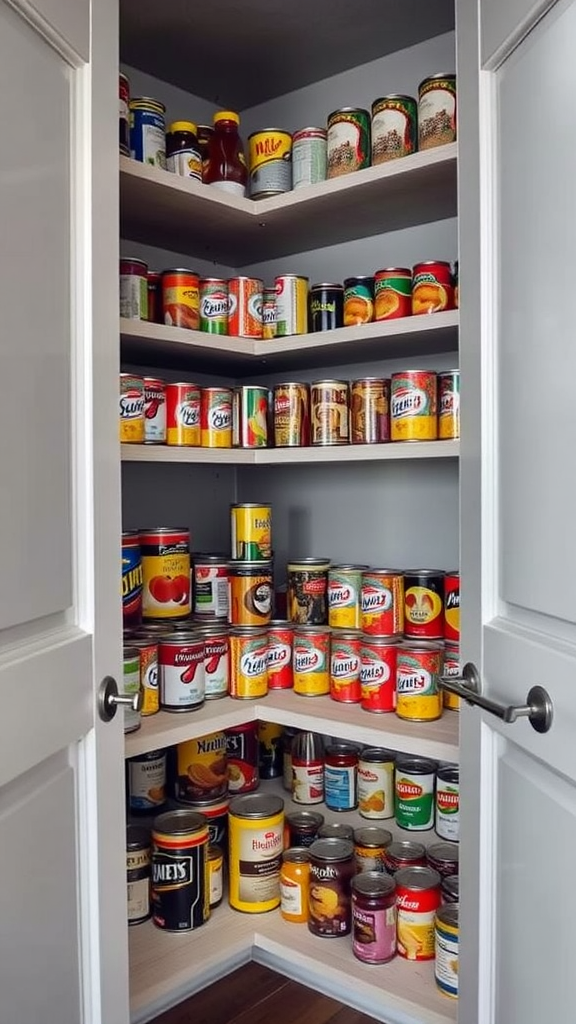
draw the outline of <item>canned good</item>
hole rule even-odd
[[[167,383],[166,388],[166,413],[167,421],[166,440],[168,445],[179,446],[200,446],[201,442],[200,410],[201,404],[201,392],[199,387],[192,383]]]
[[[127,373],[120,373],[119,413],[119,439],[121,443],[143,443],[145,435],[144,404],[144,383],[143,378]]]
[[[394,638],[401,636],[404,626],[404,576],[395,569],[367,569],[362,573],[361,590],[361,627],[365,635]]]
[[[233,392],[232,417],[232,447],[237,448],[259,448],[268,446],[268,389],[260,386],[237,386]]]
[[[348,630],[340,629],[332,634],[331,643],[330,666],[330,695],[333,700],[348,703],[360,703],[361,695],[361,634],[359,630]]]
[[[191,610],[190,593],[190,576],[189,531],[184,528],[159,527],[152,529],[145,529],[140,534],[143,586],[142,598],[144,619],[151,618],[181,619],[188,616]]]
[[[347,381],[337,380],[314,381],[311,386],[311,442],[313,446],[336,445],[348,444],[349,438],[349,386]]]
[[[444,651],[443,677],[458,677],[460,674],[460,649],[458,644],[454,644],[446,643]],[[443,688],[443,708],[459,712],[460,708],[460,698],[456,695],[451,693],[447,690]]]
[[[440,903],[440,877],[437,872],[425,867],[406,867],[397,872],[395,878],[397,889],[397,909],[398,913],[397,926],[398,954],[408,960],[419,961],[434,959],[434,927],[435,915]]]
[[[433,371],[415,370],[392,374],[391,383],[391,441],[402,441],[433,440],[437,438],[437,377]]]
[[[287,611],[289,620],[296,623],[312,625],[324,625],[327,621],[328,616],[327,599],[329,560],[322,558],[307,558],[287,563]]]
[[[208,823],[204,815],[185,809],[179,809],[159,815],[155,820],[152,833],[152,903],[154,924],[167,931],[189,931],[201,926],[209,917],[208,869],[207,865]]]
[[[162,304],[165,324],[188,329],[198,330],[200,326],[200,304],[199,275],[189,270],[180,268],[166,270],[162,271]]]
[[[294,636],[293,660],[294,693],[311,697],[329,694],[330,688],[329,656],[330,642],[330,628],[326,626],[299,626],[295,627]]]
[[[442,901],[445,903],[459,903],[459,875],[450,875],[442,878],[441,887]]]
[[[442,716],[442,691],[440,685],[443,661],[443,645],[433,643],[406,643],[398,650],[397,657],[396,686],[396,713],[400,718],[415,721],[434,721]]]
[[[266,780],[281,777],[283,768],[282,759],[282,743],[283,727],[272,722],[258,721],[259,769],[260,778]]]
[[[357,789],[358,751],[354,745],[342,742],[328,745],[325,752],[325,771],[324,775],[325,793],[325,803],[327,808],[337,811],[347,811],[354,810],[358,804]]]
[[[176,632],[167,637],[160,638],[159,647],[160,706],[162,710],[173,712],[186,712],[196,710],[205,703],[204,639],[200,632],[187,631],[180,633]]]
[[[365,748],[360,754],[358,766],[358,800],[359,812],[362,817],[372,819],[384,819],[394,817],[394,767],[397,753],[381,748]]]
[[[412,271],[407,268],[387,268],[375,272],[375,321],[381,321],[412,315]]]
[[[427,314],[448,310],[454,308],[452,277],[450,263],[445,261],[427,261],[414,265],[412,283],[412,315]]]
[[[310,442],[310,401],[309,388],[307,384],[290,382],[273,386],[273,408],[274,442],[275,447],[297,447],[308,446]]]
[[[230,647],[228,631],[227,627],[208,623],[204,626],[203,622],[199,627],[204,637],[205,651],[204,665],[205,669],[205,700],[217,699],[227,696],[230,689]]]
[[[120,317],[139,320],[148,320],[148,265],[143,261],[131,258],[120,259],[120,280],[119,284],[120,296]]]
[[[338,839],[348,841],[353,843],[354,831],[352,826],[343,822],[336,822],[332,823],[324,823],[318,830],[318,838]]]
[[[430,759],[400,755],[397,759],[395,769],[395,808],[396,822],[401,828],[414,831],[424,831],[432,828],[434,821],[434,798],[436,763]]]
[[[308,928],[313,934],[324,937],[335,937],[349,934],[351,930],[351,881],[354,874],[354,848],[351,841],[329,838],[316,840],[310,847],[309,910]]]
[[[139,650],[140,662],[140,674],[142,694],[141,716],[146,717],[159,712],[158,663],[158,639],[150,636],[137,635],[130,638],[130,645]]]
[[[392,874],[404,867],[421,866],[426,866],[425,846],[421,843],[406,840],[393,842],[387,847],[385,855],[385,861],[388,872]]]
[[[270,504],[245,503],[231,505],[231,558],[254,562],[268,562],[272,555],[271,528],[271,508]]]
[[[263,325],[262,336],[264,340],[271,340],[275,338],[277,333],[277,298],[276,287],[271,288],[264,288],[263,295],[262,317]]]
[[[312,285],[309,296],[310,324],[311,332],[319,332],[341,328],[344,324],[344,289],[342,285],[338,284],[321,283]]]
[[[134,531],[122,532],[122,602],[123,624],[124,628],[134,626],[140,623],[142,615],[142,572],[140,538],[139,534]]]
[[[151,813],[161,808],[166,803],[166,773],[167,753],[166,749],[157,749],[126,760],[126,770],[128,805],[130,813],[134,814]]]
[[[190,804],[204,803],[221,799],[227,795],[228,788],[227,740],[224,731],[219,731],[187,740],[176,745],[174,749],[174,798],[181,803]]]
[[[298,811],[286,815],[284,826],[284,849],[295,848],[308,848],[317,837],[318,831],[324,822],[324,817],[321,813],[313,811]]]
[[[370,166],[371,143],[370,114],[366,109],[345,107],[330,113],[327,123],[327,178],[329,179],[362,169]]]
[[[344,307],[343,322],[344,326],[352,326],[370,323],[374,318],[374,276],[369,276],[349,277],[344,282]]]
[[[390,441],[389,395],[390,387],[390,380],[377,378],[364,378],[353,381],[351,385],[351,428],[350,441],[354,444],[375,444]]]
[[[352,936],[352,949],[355,956],[360,960],[367,963],[386,963],[395,956],[397,945],[396,931],[397,927],[396,886],[394,879],[382,873],[366,872],[351,878]]]
[[[368,871],[386,873],[385,853],[393,838],[391,832],[377,826],[363,826],[354,830],[354,842],[356,869],[358,873]]]
[[[375,100],[372,104],[371,134],[372,138],[372,167],[393,159],[403,157],[416,152],[417,146],[417,116],[418,112],[416,100],[412,97],[399,94],[391,94]]]
[[[297,923],[305,923],[308,919],[309,862],[310,858],[308,849],[300,847],[294,847],[283,850],[280,874],[280,910],[282,918],[287,921]]]
[[[304,334],[308,333],[308,290],[309,282],[308,278],[292,274],[278,275],[275,279],[277,322],[276,336],[281,337]]]
[[[272,561],[247,562],[249,561],[231,560],[229,564],[229,621],[235,626],[260,626],[268,623],[271,619],[273,591]]]
[[[362,565],[343,565],[330,566],[328,573],[327,595],[328,607],[328,623],[332,628],[357,630],[361,627],[361,582],[362,572],[369,567]]]
[[[131,100],[129,104],[130,120],[130,155],[134,160],[165,169],[166,163],[165,130],[165,106],[160,102],[150,97],[139,97]]]
[[[169,172],[198,181],[202,180],[202,166],[200,150],[196,134],[197,128],[195,123],[188,121],[174,121],[170,125],[166,135],[166,168]]]
[[[268,128],[253,133],[248,137],[250,197],[254,199],[277,195],[290,191],[292,187],[292,137],[290,133],[276,128]]]
[[[222,335],[228,335],[228,283],[226,279],[210,277],[200,279],[199,284],[200,306],[200,330],[211,334]]]
[[[459,307],[459,261],[455,261],[454,266],[452,278],[453,282],[454,293],[454,305],[457,310]]]
[[[230,802],[229,821],[229,903],[232,908],[251,913],[265,912],[280,906],[280,872],[283,844],[283,829],[284,801],[278,796],[255,793],[236,797]]]
[[[204,616],[222,619],[226,619],[228,615],[228,560],[226,555],[220,554],[194,553],[192,557],[194,584],[194,615],[200,617]]]
[[[325,129],[310,127],[294,132],[292,139],[292,167],[293,189],[316,184],[326,179],[327,169],[327,133]]]
[[[440,73],[428,77],[420,83],[418,94],[419,149],[424,150],[456,141],[456,75]]]
[[[130,86],[128,78],[120,72],[119,77],[119,149],[121,154],[130,157],[130,119],[129,114],[130,92]]]
[[[254,338],[262,338],[262,322],[263,282],[259,279],[241,276],[228,279],[228,334],[235,337]]]
[[[458,439],[460,435],[460,370],[450,370],[439,373],[438,378],[438,403],[439,407],[438,433],[439,439]]]
[[[208,387],[201,390],[200,424],[202,447],[215,448],[230,448],[232,444],[232,390],[224,387]]]
[[[228,783],[230,793],[237,794],[252,792],[259,787],[259,756],[257,723],[252,721],[226,730],[226,746],[228,761]]]
[[[322,740],[318,734],[311,732],[299,732],[294,736],[291,746],[291,767],[292,771],[291,786],[292,798],[294,802],[304,804],[313,804],[322,802],[324,797],[324,753]]]
[[[444,576],[444,636],[447,642],[451,644],[458,643],[460,638],[460,573],[456,570],[449,570]]]
[[[194,810],[202,814],[208,821],[209,845],[216,845],[227,850],[228,823],[228,815],[229,799],[226,797],[215,801],[201,801],[188,804],[189,809]]]
[[[157,272],[148,270],[147,279],[148,313],[148,321],[152,323],[164,323],[162,305],[161,279],[161,274]]]
[[[240,626],[230,629],[230,661],[231,667],[230,690],[230,696],[239,699],[256,699],[266,696],[268,691],[267,674],[267,630],[248,626]]]
[[[126,831],[126,860],[127,882],[127,915],[128,925],[132,926],[142,923],[150,918],[150,869],[151,853],[150,834],[148,830],[138,826],[128,825]]]
[[[292,743],[294,738],[298,732],[297,728],[285,727],[282,739],[283,759],[283,774],[282,781],[283,787],[287,792],[291,793],[292,789]]]
[[[441,992],[454,998],[458,998],[459,980],[459,971],[458,967],[459,955],[459,906],[454,904],[440,906],[436,913],[435,922],[435,977],[436,983]]]
[[[122,689],[124,694],[131,696],[139,693],[141,687],[140,668],[140,658],[138,649],[133,647],[123,647],[123,685]],[[124,733],[129,733],[135,731],[140,728],[141,722],[141,714],[140,710],[135,710],[131,707],[125,705],[124,710]]]
[[[451,842],[441,842],[433,844],[427,848],[426,855],[428,866],[438,872],[441,877],[448,877],[459,874],[459,852],[458,845]]]
[[[165,636],[173,632],[180,624],[167,621],[151,622],[149,621],[144,623],[132,632],[134,636],[146,639],[153,639],[157,641],[161,636]]]
[[[144,439],[145,443],[154,444],[166,443],[166,386],[163,380],[153,377],[144,377],[144,416],[145,434]]]
[[[293,688],[293,636],[294,628],[291,623],[280,621],[271,621],[268,630],[268,653],[267,657],[268,679],[268,690]]]
[[[407,638],[417,638],[425,640],[434,640],[442,638],[444,633],[444,573],[440,570],[432,570],[421,569],[417,570],[407,570],[404,575],[405,595],[404,601],[405,615],[404,633]]]
[[[207,854],[208,872],[209,904],[211,908],[220,904],[223,897],[223,863],[224,859],[223,850],[217,845],[209,844]]]

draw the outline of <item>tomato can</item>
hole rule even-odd
[[[404,613],[405,622],[404,630],[406,638],[415,638],[427,640],[434,640],[442,638],[444,634],[444,573],[439,570],[407,570],[404,575],[405,588]]]
[[[396,884],[393,878],[379,872],[365,872],[352,878],[351,883],[352,917],[352,952],[362,962],[374,964],[386,963],[395,956],[397,945],[397,933]]]
[[[120,280],[119,284],[120,298],[120,317],[129,319],[148,320],[148,267],[145,262],[134,258],[125,258],[120,260]]]
[[[350,743],[341,742],[328,744],[325,751],[325,773],[324,777],[325,789],[325,803],[327,808],[336,811],[350,811],[355,809],[358,803],[357,790],[358,748]]]
[[[226,746],[228,761],[228,787],[230,793],[235,794],[251,792],[257,789],[259,785],[259,763],[258,730],[257,722],[251,721],[226,730]]]
[[[324,817],[320,812],[303,810],[285,814],[284,831],[284,845],[285,849],[296,847],[303,848],[308,848],[317,837],[319,828],[324,824]]]
[[[293,688],[293,645],[294,627],[292,623],[281,621],[271,621],[268,630],[268,654],[267,658],[268,676],[268,690],[285,689]]]
[[[294,693],[311,697],[330,693],[329,655],[330,643],[330,628],[326,626],[298,626],[294,630],[293,664]]]
[[[274,444],[276,448],[293,447],[301,447],[310,445],[310,400],[309,385],[301,383],[290,382],[276,385],[273,389],[273,418]]]
[[[399,827],[412,831],[425,831],[431,829],[434,823],[434,800],[436,763],[430,759],[403,755],[399,755],[396,761],[395,772],[395,810],[396,822]]]
[[[233,389],[232,417],[232,447],[237,448],[259,448],[268,446],[268,418],[269,392],[267,388],[259,386],[243,385]]]
[[[283,799],[274,795],[255,793],[233,797],[230,804],[229,823],[229,903],[232,908],[249,913],[259,913],[274,909],[280,905],[280,872],[282,860],[284,805]]]
[[[360,325],[372,322],[374,318],[374,276],[360,276],[344,279],[344,309],[343,322],[344,326],[351,326]]]
[[[268,693],[267,672],[267,630],[254,627],[238,626],[230,629],[230,661],[231,665],[230,696],[239,699],[256,699],[264,697]]]
[[[406,867],[397,872],[395,878],[397,889],[397,926],[398,954],[405,959],[416,961],[432,960],[434,956],[434,929],[435,915],[440,905],[440,877],[438,873],[426,867]]]
[[[248,139],[249,163],[249,178],[250,198],[255,199],[282,194],[292,189],[292,137],[289,132],[276,128],[270,128],[257,131],[251,134]]]
[[[328,573],[327,598],[328,602],[328,624],[334,629],[359,629],[361,625],[361,584],[362,574],[368,567],[364,565],[347,565],[343,564],[330,566]]]
[[[353,381],[351,385],[351,411],[350,440],[352,444],[376,444],[390,441],[390,426],[389,403],[390,383],[389,379],[373,378],[361,378]]]
[[[389,94],[374,101],[371,108],[372,114],[371,130],[372,142],[372,167],[390,160],[406,156],[417,151],[417,103],[413,97],[399,94]]]
[[[320,446],[349,444],[349,386],[347,381],[339,380],[323,380],[313,382],[311,386],[311,444]]]
[[[126,831],[127,913],[127,922],[129,926],[140,924],[150,918],[150,859],[151,855],[150,840],[150,832],[146,828],[134,825],[128,825]]]
[[[372,819],[384,819],[394,817],[394,769],[396,757],[396,752],[380,748],[364,748],[360,755],[358,767],[358,795],[359,813],[362,817]]]
[[[200,420],[201,440],[202,447],[215,448],[230,448],[232,444],[232,390],[224,387],[207,387],[201,390]]]
[[[409,268],[393,267],[377,271],[375,275],[375,321],[381,321],[408,316],[412,314],[412,272]]]
[[[165,169],[166,163],[165,128],[165,106],[157,100],[149,97],[133,98],[129,103],[130,121],[130,154],[132,158],[140,162]]]
[[[204,662],[205,674],[205,696],[206,700],[220,699],[228,695],[230,687],[230,648],[228,627],[202,620],[198,627],[204,637],[205,649],[205,658]]]
[[[360,703],[361,695],[361,641],[362,633],[358,630],[350,630],[340,629],[333,632],[331,637],[330,670],[330,695],[333,700],[346,703]]]
[[[460,573],[456,570],[449,570],[444,577],[444,637],[448,643],[454,644],[459,642],[460,638]]]
[[[437,987],[446,995],[457,998],[459,989],[459,906],[454,903],[440,906],[436,913],[435,922],[435,979]]]
[[[426,857],[428,866],[438,872],[442,878],[447,877],[451,877],[459,874],[459,848],[457,843],[450,841],[448,842],[440,842],[431,844],[426,851]]]
[[[228,773],[226,736],[223,730],[194,738],[177,744],[173,749],[174,798],[180,803],[191,804],[203,803],[219,800],[225,797],[228,791]]]
[[[426,850],[424,844],[408,840],[404,840],[393,842],[387,847],[385,857],[386,866],[389,873],[392,874],[404,867],[421,866],[426,866]]]
[[[224,279],[213,277],[199,279],[200,316],[200,330],[211,334],[222,335],[228,335],[228,308],[229,304],[228,293],[228,282]]]
[[[458,842],[459,838],[459,771],[457,767],[447,767],[437,769],[435,809],[435,830],[439,837],[450,842]]]
[[[276,336],[281,337],[304,334],[308,333],[308,296],[309,278],[291,274],[286,274],[275,277],[277,317]]]
[[[437,377],[435,372],[424,370],[413,370],[393,374],[391,380],[391,441],[412,441],[435,440],[438,434],[437,423]]]
[[[402,573],[392,569],[368,569],[362,573],[361,592],[361,628],[364,633],[370,636],[394,638],[402,634],[404,627],[404,581]]]
[[[231,505],[231,558],[254,562],[266,562],[270,560],[272,555],[271,526],[271,505],[249,502]]]
[[[194,383],[166,383],[166,413],[167,421],[166,440],[168,445],[175,446],[200,446],[201,442],[200,412],[201,398],[201,389]]]
[[[145,403],[143,378],[129,373],[120,373],[119,413],[119,438],[121,443],[143,443],[145,436],[145,428],[144,407]]]
[[[292,847],[283,851],[280,875],[280,892],[281,896],[280,909],[281,915],[284,920],[295,923],[305,923],[308,919],[309,862],[310,857],[308,848]]]
[[[143,529],[140,534],[143,584],[142,607],[144,619],[181,619],[187,617],[191,612],[190,589],[190,556],[189,552],[190,536],[189,530],[182,528],[159,527]]]
[[[119,77],[119,149],[121,154],[130,157],[130,121],[129,114],[130,92],[130,84],[128,78],[120,72]]]
[[[149,636],[138,635],[130,638],[130,646],[138,649],[140,656],[140,670],[142,693],[142,699],[141,716],[146,717],[159,712],[158,662],[158,642],[156,638]]]
[[[351,928],[351,882],[355,872],[353,843],[349,840],[333,838],[323,838],[315,841],[310,847],[309,912],[308,928],[313,934],[323,937],[335,937],[350,934]]]
[[[344,289],[341,284],[327,283],[312,284],[309,296],[310,327],[312,332],[319,332],[341,328],[344,324]]]
[[[262,325],[263,283],[261,279],[239,276],[228,280],[228,334],[235,337],[254,338],[262,338],[263,329]]]
[[[440,372],[438,378],[438,403],[439,407],[438,433],[439,439],[458,439],[460,435],[460,373],[458,369]]]
[[[361,108],[345,107],[330,113],[327,123],[327,178],[329,179],[362,169],[370,166],[371,154],[371,120],[369,111]]]
[[[261,626],[270,622],[272,610],[273,586],[272,563],[268,561],[251,562],[240,560],[231,560],[229,564],[229,620],[231,624],[239,626]]]
[[[122,601],[123,623],[124,628],[138,626],[142,617],[142,572],[140,535],[134,531],[122,532]]]
[[[439,73],[428,77],[420,83],[418,93],[419,150],[424,150],[456,141],[456,77],[452,74]]]
[[[354,846],[356,869],[358,873],[373,871],[382,873],[386,872],[385,856],[387,847],[392,843],[393,837],[391,832],[378,826],[362,826],[354,830]]]
[[[175,268],[162,271],[162,305],[165,325],[197,330],[200,326],[200,302],[199,277],[197,273],[183,268]]]
[[[162,305],[162,294],[161,285],[162,277],[159,272],[148,270],[147,279],[148,313],[147,320],[152,323],[164,323]]]
[[[194,553],[192,557],[194,586],[194,616],[199,617],[207,617],[219,619],[228,619],[228,560],[225,554],[199,553]]]
[[[154,444],[166,443],[166,386],[164,381],[159,378],[151,377],[144,377],[144,405],[145,443]]]
[[[327,592],[328,586],[328,573],[330,566],[330,560],[323,558],[306,557],[302,559],[292,561],[287,564],[287,611],[289,620],[300,624],[315,625],[323,625],[327,623],[328,617]]]
[[[155,819],[152,834],[152,903],[154,924],[167,931],[190,931],[202,925],[210,917],[207,856],[208,840],[208,822],[202,814],[185,809],[178,809],[161,814]]]
[[[412,315],[427,314],[454,309],[454,300],[451,267],[449,262],[445,261],[432,260],[416,264],[413,268],[412,287]]]
[[[275,287],[267,288],[265,287],[263,293],[262,319],[263,323],[263,329],[262,336],[264,340],[271,340],[275,338],[277,333],[277,295]]]
[[[174,633],[161,639],[159,643],[159,664],[160,706],[162,710],[181,713],[196,710],[205,703],[204,637],[197,631],[188,630]]]
[[[384,713],[396,711],[396,672],[398,649],[398,644],[391,638],[371,636],[364,634],[361,639],[360,652],[361,663],[360,676],[361,697],[360,701],[362,709],[374,713]]]
[[[442,691],[439,684],[443,663],[443,645],[439,643],[413,642],[406,642],[398,650],[397,658],[396,687],[397,696],[396,713],[399,718],[415,721],[434,721],[442,716]]]
[[[326,179],[327,169],[327,132],[324,128],[308,127],[298,130],[293,134],[292,165],[293,189],[316,184]]]
[[[167,757],[167,749],[159,749],[146,752],[142,755],[127,759],[126,764],[126,776],[128,804],[128,808],[131,814],[145,814],[157,811],[163,807],[166,801]]]
[[[446,643],[444,653],[444,657],[443,676],[454,678],[460,676],[460,649],[458,644]],[[445,689],[443,691],[443,708],[459,712],[460,708],[460,698],[456,695]]]

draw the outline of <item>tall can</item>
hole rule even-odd
[[[434,931],[435,915],[441,900],[440,887],[441,879],[437,872],[425,867],[410,867],[399,870],[396,874],[398,922],[397,926],[398,954],[405,959],[416,961],[432,960],[434,956]]]
[[[184,527],[158,527],[143,529],[140,534],[143,584],[142,607],[144,619],[181,619],[187,617],[191,611],[190,588],[190,532]]]
[[[456,369],[439,373],[438,380],[439,426],[438,435],[440,439],[458,439],[460,435],[460,371]]]
[[[134,697],[141,692],[140,656],[137,648],[130,646],[123,646],[123,682],[122,689],[125,694]],[[141,715],[140,708],[136,709],[131,706],[124,706],[124,734],[138,730],[141,725]]]
[[[225,387],[207,387],[201,389],[200,424],[202,447],[215,448],[230,448],[232,444],[232,390]]]
[[[430,759],[403,755],[399,755],[396,761],[395,772],[395,810],[396,822],[400,828],[412,831],[425,831],[431,829],[434,823],[434,800],[436,763]]]
[[[161,814],[155,819],[152,834],[152,904],[154,925],[167,931],[189,931],[201,926],[210,916],[207,856],[208,840],[208,821],[203,815],[189,810],[180,809]]]
[[[319,332],[341,328],[344,324],[344,286],[336,283],[318,283],[311,286],[309,298],[310,326],[312,332]]]
[[[244,276],[239,276],[228,280],[228,335],[237,337],[262,339],[263,328],[262,324],[263,286],[263,280]]]
[[[228,769],[226,745],[226,736],[223,730],[180,742],[173,750],[174,798],[181,803],[192,804],[219,800],[226,796],[228,791]]]
[[[165,169],[166,163],[165,124],[165,107],[161,102],[149,97],[133,98],[129,103],[130,119],[130,154],[132,158],[140,162]]]
[[[276,448],[309,446],[310,441],[310,402],[309,385],[298,382],[289,382],[273,386],[273,418],[274,444]]]
[[[389,94],[374,101],[371,108],[372,112],[371,132],[372,140],[372,167],[390,160],[410,155],[417,150],[417,103],[413,97],[399,94]]]
[[[330,560],[323,558],[307,557],[291,561],[287,565],[287,611],[289,620],[298,624],[317,625],[327,624],[328,616],[327,594]]]
[[[276,276],[275,280],[277,315],[277,322],[276,337],[299,335],[308,333],[308,296],[309,278],[291,274]]]
[[[267,658],[268,678],[268,690],[283,689],[291,689],[293,685],[293,643],[294,627],[292,623],[281,621],[271,621],[268,630],[268,654]]]
[[[410,639],[439,640],[444,636],[444,572],[436,569],[409,569],[404,572],[405,593],[404,604],[405,624],[404,628],[405,636]]]
[[[228,559],[224,554],[200,553],[194,553],[192,557],[194,588],[194,616],[199,617],[206,617],[226,620],[228,616]]]
[[[327,178],[330,179],[371,166],[371,119],[369,111],[361,108],[344,107],[332,112],[328,117],[327,126]]]
[[[129,113],[130,93],[130,84],[128,78],[120,72],[119,77],[119,146],[120,154],[126,156],[130,157],[130,117]]]
[[[251,134],[248,139],[249,163],[249,185],[251,198],[255,199],[282,194],[292,189],[292,137],[289,132],[276,128],[270,128],[257,131]]]
[[[396,638],[402,634],[404,627],[404,577],[398,570],[373,568],[363,571],[361,587],[361,627],[364,633],[373,636]]]
[[[453,644],[459,643],[460,637],[460,574],[458,570],[450,570],[446,572],[444,579],[444,637],[447,642]]]
[[[361,665],[360,674],[361,696],[361,706],[363,710],[375,713],[386,713],[395,711],[397,702],[396,691],[396,679],[398,648],[398,643],[392,638],[371,636],[363,634],[360,649]]]
[[[262,315],[263,329],[262,334],[263,340],[271,340],[275,338],[277,334],[277,295],[275,286],[270,288],[265,287],[263,293],[263,300]]]
[[[268,678],[267,661],[268,657],[267,638],[267,632],[265,628],[237,626],[230,629],[230,661],[231,667],[230,690],[230,696],[237,699],[259,699],[265,697],[268,691]]]
[[[280,905],[280,874],[283,846],[284,801],[278,796],[256,793],[234,797],[230,802],[229,815],[229,903],[232,908],[249,913],[259,913],[271,910]]]
[[[204,704],[205,696],[204,639],[200,631],[175,632],[161,639],[159,645],[159,668],[160,706],[162,710],[178,713],[184,713],[197,710]]]
[[[252,721],[226,730],[226,746],[228,762],[228,780],[229,792],[234,795],[252,792],[259,787],[259,763],[258,730],[256,722]]]
[[[438,73],[423,80],[419,86],[418,95],[419,149],[424,150],[456,141],[456,76],[452,74]]]
[[[351,421],[350,440],[352,444],[375,444],[384,443],[390,440],[389,394],[390,390],[390,380],[381,378],[363,378],[352,381],[351,386]]]
[[[358,766],[358,799],[359,813],[362,817],[370,819],[385,819],[394,817],[394,769],[396,758],[396,752],[380,748],[365,748],[361,753]]]
[[[180,382],[166,384],[166,415],[167,419],[166,436],[166,443],[171,446],[200,446],[201,442],[200,412],[201,400],[201,390],[195,383]]]
[[[435,372],[426,370],[411,370],[392,374],[390,410],[391,420],[391,441],[412,441],[435,440],[438,434],[437,415],[437,376]]]
[[[363,962],[374,964],[386,963],[396,955],[397,935],[396,883],[392,877],[378,872],[365,872],[351,878],[353,935],[352,948],[354,955]]]
[[[331,566],[328,572],[327,598],[328,602],[328,624],[335,629],[360,629],[361,623],[361,590],[362,572],[369,568],[364,565],[349,565],[343,564]]]
[[[227,335],[228,331],[228,310],[229,306],[228,283],[225,279],[211,277],[200,279],[199,284],[200,310],[200,330],[210,334]]]
[[[122,533],[122,550],[121,554],[122,572],[122,602],[123,624],[124,628],[133,627],[140,624],[142,616],[142,570],[140,536],[136,531],[127,531]]]
[[[231,558],[256,562],[270,560],[272,555],[271,524],[271,505],[262,503],[250,502],[231,504]]]
[[[232,447],[237,448],[264,448],[268,446],[268,409],[269,393],[267,388],[260,386],[242,385],[234,388],[232,408]]]
[[[396,676],[396,713],[399,718],[415,721],[433,721],[441,717],[443,708],[440,681],[443,663],[443,645],[439,643],[406,642],[398,650]]]
[[[351,907],[351,882],[355,872],[353,841],[333,838],[323,838],[315,841],[310,848],[309,909],[308,927],[312,934],[324,937],[336,937],[350,934],[352,922]]]
[[[446,995],[457,998],[459,990],[459,973],[458,969],[459,957],[459,906],[455,903],[441,905],[436,913],[435,922],[435,976],[436,984],[440,991]]]
[[[400,318],[412,314],[412,273],[409,268],[397,267],[381,269],[375,273],[375,320],[379,322],[384,320]]]
[[[349,443],[349,383],[343,380],[330,379],[311,382],[311,445],[316,446],[343,445]]]
[[[144,377],[144,401],[145,443],[150,444],[166,444],[166,385],[162,379],[154,377]]]
[[[437,770],[435,810],[435,829],[439,837],[450,842],[458,842],[459,838],[459,769],[455,767],[442,767]]]
[[[292,139],[292,167],[293,189],[314,185],[326,179],[327,169],[327,132],[324,128],[307,127],[294,132]]]
[[[330,628],[326,626],[299,625],[295,628],[294,637],[293,657],[294,693],[305,696],[310,697],[330,694],[330,669],[329,662],[330,640]]]
[[[362,635],[359,630],[352,630],[340,629],[332,633],[330,648],[330,695],[333,700],[346,703],[360,703],[361,697],[361,647]]]
[[[173,268],[162,271],[162,305],[165,325],[189,329],[198,330],[200,326],[200,303],[199,280],[198,274],[185,268]]]
[[[144,406],[145,402],[144,391],[144,379],[134,374],[120,373],[119,409],[119,439],[121,443],[136,443],[140,444],[144,442],[145,432]]]

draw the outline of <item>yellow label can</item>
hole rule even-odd
[[[272,554],[271,531],[271,506],[254,503],[244,503],[231,505],[231,558],[253,562],[268,561]]]
[[[120,373],[119,421],[119,438],[121,443],[144,443],[145,433],[145,418],[144,414],[145,396],[144,382],[143,378],[127,373]]]
[[[278,907],[280,903],[280,874],[283,848],[284,802],[282,798],[270,794],[253,793],[233,797],[229,809],[229,903],[232,908],[249,913],[262,913]]]
[[[443,645],[431,643],[405,643],[398,648],[396,680],[397,699],[396,714],[401,718],[414,721],[432,721],[441,717],[443,708],[442,693],[439,684],[439,677],[442,673],[443,661]]]
[[[230,630],[230,661],[231,665],[230,696],[234,698],[245,699],[256,699],[266,696],[268,691],[268,653],[267,632],[265,628],[239,626]]]
[[[250,196],[254,198],[280,194],[292,190],[292,137],[290,132],[273,128],[258,131],[251,134],[248,139]]]

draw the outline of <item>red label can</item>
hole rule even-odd
[[[201,394],[200,389],[197,385],[190,383],[168,383],[166,387],[166,416],[167,420],[166,441],[168,445],[179,446],[201,446],[200,412]]]
[[[217,699],[225,696],[229,693],[230,683],[230,646],[228,630],[224,627],[216,625],[204,625],[200,626],[205,643],[205,699]]]
[[[446,573],[444,580],[444,636],[447,641],[454,643],[458,643],[460,639],[460,575],[458,571],[450,571]]]
[[[293,687],[293,659],[292,661],[294,627],[289,622],[271,622],[268,632],[268,689],[284,689]]]
[[[412,293],[412,315],[418,315],[454,309],[454,292],[452,274],[450,263],[445,261],[426,261],[413,266]]]
[[[255,278],[240,276],[232,278],[228,281],[228,335],[237,337],[262,338],[263,330],[263,281]]]
[[[434,959],[435,951],[435,936],[434,932],[435,914],[441,902],[441,878],[438,872],[426,867],[406,867],[395,873],[398,919],[397,924],[398,954],[407,960],[421,961]]]
[[[408,316],[412,314],[412,302],[411,298],[412,282],[412,271],[407,268],[386,268],[375,272],[375,320],[380,321]]]
[[[159,378],[149,377],[144,377],[144,413],[145,443],[158,444],[166,443],[166,389],[165,382]]]
[[[363,632],[369,635],[394,638],[402,634],[404,627],[404,580],[402,574],[395,570],[387,569],[371,569],[362,573],[361,596],[361,627]]]
[[[236,794],[251,792],[258,788],[259,782],[259,767],[258,726],[257,722],[250,722],[225,730],[226,740],[226,750],[228,762],[228,770],[229,792]]]
[[[160,709],[174,712],[187,712],[203,706],[205,696],[204,645],[204,639],[200,633],[189,631],[180,633],[173,633],[159,642]]]
[[[371,637],[365,635],[362,639],[360,651],[361,661],[360,681],[361,689],[361,707],[367,711],[379,713],[393,712],[396,707],[396,675],[397,653],[398,649],[396,643],[386,638]]]
[[[330,664],[330,695],[333,700],[348,703],[360,703],[361,695],[361,635],[360,631],[337,630],[332,634]]]
[[[444,573],[439,570],[408,570],[404,576],[405,591],[404,606],[404,630],[406,637],[425,639],[441,639],[444,634]]]

